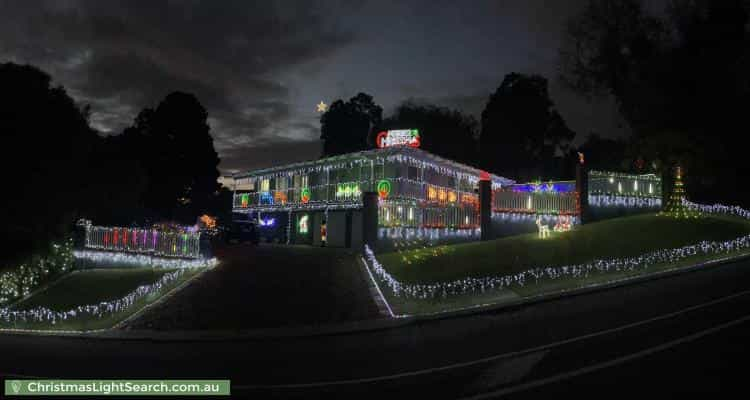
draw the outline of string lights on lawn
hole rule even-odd
[[[742,250],[750,249],[750,234],[726,241],[703,241],[699,243],[678,248],[658,250],[634,257],[595,260],[588,263],[563,266],[533,268],[516,274],[476,278],[472,277],[453,281],[430,284],[406,284],[397,280],[382,266],[369,246],[365,245],[365,257],[375,276],[389,288],[395,296],[418,299],[431,299],[505,289],[514,286],[524,286],[544,280],[554,280],[566,278],[584,278],[596,274],[604,274],[612,272],[627,272],[647,269],[655,265],[678,262],[687,258],[700,255],[732,254]],[[750,211],[741,208],[721,205],[701,205],[685,201],[684,206],[695,212],[726,214],[750,219]]]
[[[0,321],[7,324],[26,323],[48,323],[55,324],[69,319],[85,317],[100,318],[127,310],[140,300],[163,289],[173,283],[185,273],[184,268],[163,274],[161,278],[152,284],[140,286],[125,296],[116,300],[81,306],[65,311],[57,311],[42,307],[25,310],[14,310],[7,308],[0,308]]]
[[[159,257],[153,255],[115,252],[80,250],[75,250],[73,253],[76,259],[85,262],[90,262],[99,266],[111,265],[124,266],[143,266],[174,269],[210,267],[215,266],[218,262],[216,258],[209,258],[187,259]]]
[[[203,259],[181,259],[157,257],[141,254],[107,252],[83,250],[79,251],[72,251],[73,256],[78,260],[92,262],[98,265],[137,266],[145,266],[157,268],[176,269],[166,273],[158,280],[152,284],[140,286],[122,298],[97,304],[80,306],[66,311],[57,311],[42,307],[26,310],[14,310],[8,307],[0,308],[0,321],[8,324],[21,323],[50,323],[54,324],[71,318],[86,317],[100,318],[126,310],[139,300],[159,291],[174,282],[184,274],[186,269],[197,268],[212,268],[218,264],[217,258]]]
[[[73,240],[69,239],[61,242],[51,244],[48,254],[44,257],[35,258],[16,267],[0,272],[0,305],[4,304],[12,300],[28,295],[33,290],[45,282],[61,274],[68,272],[74,268]]]

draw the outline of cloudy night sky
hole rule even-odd
[[[143,107],[154,107],[167,93],[177,90],[194,93],[209,113],[209,122],[223,173],[319,157],[320,151],[318,102],[349,98],[361,91],[371,94],[387,116],[402,100],[413,99],[458,109],[479,117],[490,93],[500,85],[504,75],[511,72],[538,73],[550,79],[550,90],[554,101],[579,140],[592,131],[612,138],[626,132],[612,102],[601,99],[591,104],[562,88],[556,79],[557,57],[564,21],[581,10],[585,1],[394,1],[260,2],[238,1],[204,1],[114,2],[58,0],[46,2],[1,0],[0,5],[0,61],[34,64],[46,71],[79,102],[92,105],[91,125],[105,135],[119,134]]]

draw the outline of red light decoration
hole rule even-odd
[[[382,148],[394,146],[408,146],[414,148],[420,147],[421,143],[421,138],[418,129],[400,129],[396,130],[382,131],[377,134],[376,139],[376,145],[378,148]]]

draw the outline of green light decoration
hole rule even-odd
[[[391,191],[391,185],[389,181],[387,180],[380,180],[377,185],[377,189],[380,199],[384,199],[388,197]]]
[[[249,195],[247,194],[242,194],[241,197],[241,205],[243,208],[247,208],[249,203]]]
[[[309,230],[308,226],[308,222],[309,218],[307,214],[303,214],[299,219],[298,222],[298,232],[301,234],[307,234]]]
[[[303,204],[306,203],[308,203],[310,199],[310,192],[309,188],[303,188],[301,191],[300,195],[300,199]]]
[[[677,166],[675,170],[675,176],[674,187],[666,204],[662,211],[658,213],[658,215],[676,218],[697,218],[703,215],[702,213],[693,209],[688,208],[684,203],[686,197],[684,187],[682,180],[682,174],[681,167]]]
[[[361,194],[358,183],[341,183],[337,185],[336,198],[348,199],[353,197],[357,197]]]

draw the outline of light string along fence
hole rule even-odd
[[[541,280],[553,280],[565,278],[585,278],[595,274],[603,274],[611,272],[627,272],[647,269],[654,265],[677,262],[696,255],[728,254],[750,248],[750,234],[725,241],[702,241],[696,244],[677,248],[656,250],[639,256],[631,257],[594,260],[584,264],[534,268],[514,274],[500,276],[480,277],[469,277],[458,280],[428,284],[407,284],[400,282],[389,273],[377,259],[371,248],[365,244],[365,257],[378,279],[385,283],[395,296],[416,299],[431,299],[505,289],[514,286],[522,286],[537,283]],[[699,210],[704,213],[723,214],[738,216],[750,220],[750,211],[736,206],[714,205],[702,205],[685,201],[688,207]]]
[[[194,231],[186,227],[173,227],[166,229],[150,228],[152,229],[96,226],[87,225],[86,228],[85,247],[89,249],[96,249],[137,253],[146,253],[158,256],[169,257],[200,258],[200,232]]]

